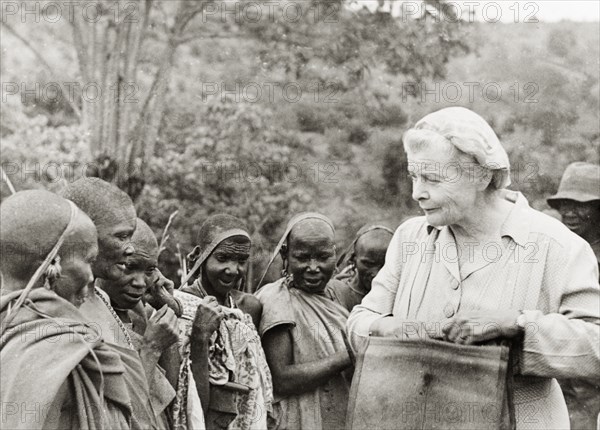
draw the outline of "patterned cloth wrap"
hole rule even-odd
[[[223,385],[228,382],[234,382],[250,387],[250,392],[246,394],[238,394],[237,399],[238,415],[227,428],[244,430],[251,429],[267,429],[267,416],[272,412],[273,392],[271,376],[257,331],[250,316],[239,309],[222,306],[225,315],[218,329],[211,337],[209,353],[209,380],[212,385]],[[198,305],[202,299],[186,292],[176,291],[175,295],[181,302],[184,309],[183,316],[179,320],[180,352],[183,359],[180,372],[177,401],[175,407],[177,411],[187,410],[187,406],[183,404],[188,397],[189,384],[185,382],[193,380],[190,368],[190,344],[192,325]],[[189,428],[176,417],[176,428]]]

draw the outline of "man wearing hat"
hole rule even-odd
[[[600,265],[600,165],[584,162],[574,162],[567,167],[561,179],[558,192],[553,196],[547,199],[548,204],[561,214],[563,223],[572,231],[587,241],[592,248]],[[568,407],[572,429],[591,429],[596,428],[597,418],[600,412],[600,382],[583,380],[561,380],[560,384]]]
[[[574,162],[567,167],[561,179],[558,192],[553,196],[547,199],[548,204],[561,214],[563,223],[572,231],[587,241],[592,247],[600,265],[600,165],[584,162]]]

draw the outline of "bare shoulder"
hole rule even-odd
[[[238,307],[243,311],[251,316],[256,327],[258,327],[262,314],[262,305],[258,299],[254,295],[239,291],[236,291],[231,293]]]

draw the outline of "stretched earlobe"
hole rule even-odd
[[[44,282],[44,287],[49,290],[54,290],[56,285],[56,281],[61,277],[62,268],[60,264],[60,256],[57,255],[48,266],[44,272],[43,276]]]
[[[282,259],[283,267],[281,271],[281,276],[286,277],[288,274],[288,263],[287,258],[286,258],[282,256]]]
[[[201,253],[200,248],[200,246],[196,245],[191,252],[187,254],[187,256],[188,262],[195,261],[197,260]]]
[[[285,243],[281,245],[279,252],[280,257],[284,260],[284,263],[287,259],[288,251],[287,243],[286,245]]]
[[[357,266],[356,265],[356,255],[354,252],[349,256],[348,260],[353,267]]]

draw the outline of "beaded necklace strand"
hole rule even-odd
[[[115,311],[110,303],[105,297],[98,287],[95,287],[95,293],[102,301],[107,307],[116,321],[127,342],[130,349],[135,350],[132,340],[127,329],[124,324]]]

